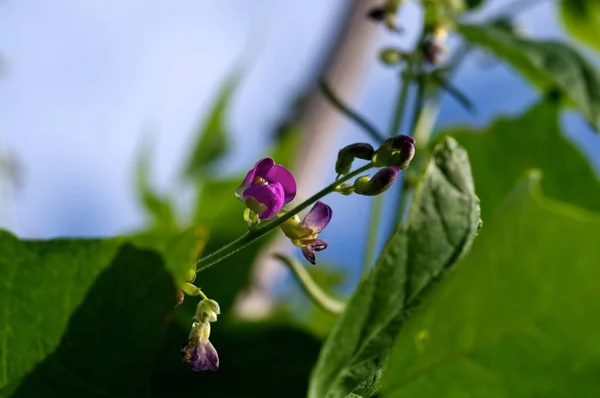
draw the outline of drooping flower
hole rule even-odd
[[[188,340],[181,350],[181,359],[189,365],[194,371],[217,370],[219,365],[219,358],[216,350],[209,340],[211,327],[209,322],[215,322],[220,312],[219,305],[215,300],[205,299],[200,301],[197,306],[193,324],[189,335]]]
[[[332,209],[327,205],[319,200],[302,220],[296,214],[294,217],[282,224],[281,228],[285,235],[289,238],[295,246],[302,248],[302,252],[306,259],[313,264],[316,264],[315,252],[323,250],[327,247],[327,243],[323,240],[317,238],[330,221],[332,217]]]
[[[277,214],[283,206],[293,200],[296,194],[296,182],[291,172],[282,165],[276,165],[272,159],[268,158],[264,158],[257,162],[253,169],[250,170],[236,191],[236,196],[241,200],[245,202],[246,206],[257,214],[260,219],[267,219]]]
[[[209,340],[210,332],[210,323],[194,322],[186,344],[183,347],[181,351],[181,359],[185,362],[195,371],[204,371],[209,370],[216,371],[219,366],[219,358],[216,350]]]

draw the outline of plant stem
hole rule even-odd
[[[293,259],[281,254],[273,254],[274,257],[279,260],[291,270],[303,290],[306,294],[314,303],[327,312],[334,314],[342,314],[346,304],[331,297],[326,293],[322,289],[312,278],[306,269]]]
[[[355,111],[345,104],[332,90],[324,80],[320,80],[319,86],[323,94],[330,102],[333,105],[342,113],[359,125],[369,135],[377,142],[380,143],[384,141],[384,138],[380,132],[369,122]]]
[[[247,232],[227,245],[197,261],[196,266],[196,271],[199,272],[223,260],[268,233],[275,229],[294,216],[328,194],[334,192],[337,187],[343,183],[367,171],[373,167],[373,162],[369,163],[357,169],[332,183],[315,194],[282,216],[261,226]]]
[[[367,238],[367,242],[363,262],[362,277],[365,278],[369,273],[375,260],[376,255],[376,251],[379,235],[379,224],[383,207],[383,195],[379,195],[373,198],[372,203],[369,226]]]
[[[389,133],[389,137],[399,134],[399,130],[401,129],[403,118],[405,111],[405,106],[407,101],[410,85],[411,76],[410,75],[412,66],[409,62],[405,73],[406,74],[405,78],[401,78],[401,83],[399,89],[399,95],[397,100],[392,122]]]

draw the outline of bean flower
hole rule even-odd
[[[195,371],[217,370],[219,366],[219,359],[217,351],[209,340],[210,333],[211,329],[210,322],[215,322],[220,311],[218,303],[213,300],[205,299],[198,304],[191,330],[186,343],[181,350],[181,359],[185,362]]]
[[[281,228],[284,233],[291,241],[296,246],[302,248],[302,252],[306,259],[313,264],[316,264],[315,252],[323,250],[327,247],[327,243],[323,239],[318,239],[318,235],[328,224],[332,217],[332,209],[327,205],[318,201],[301,221],[297,214],[289,220],[282,224]]]
[[[256,213],[260,219],[268,219],[276,215],[282,208],[286,204],[293,200],[296,194],[296,182],[291,172],[282,165],[276,165],[272,159],[268,158],[264,158],[256,163],[253,169],[250,170],[236,191],[236,196],[245,203],[248,208]]]

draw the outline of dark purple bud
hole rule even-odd
[[[349,173],[353,162],[355,158],[366,160],[371,160],[373,156],[375,151],[371,145],[367,143],[356,143],[347,146],[343,148],[338,152],[338,156],[335,167],[336,173],[341,174],[345,174]]]
[[[303,246],[302,248],[302,252],[305,257],[308,261],[314,265],[316,264],[315,252],[321,251],[327,248],[327,244],[324,240],[320,239],[313,239],[311,240],[302,241]]]
[[[367,196],[374,196],[384,192],[392,186],[399,176],[399,167],[394,166],[390,167],[386,167],[380,170],[371,178],[365,176],[357,179],[354,184],[355,193]]]

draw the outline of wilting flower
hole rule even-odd
[[[323,240],[317,238],[318,234],[328,225],[332,217],[332,209],[327,205],[319,201],[313,207],[306,216],[302,220],[296,215],[281,226],[282,230],[287,237],[291,239],[292,243],[298,247],[302,248],[302,252],[306,259],[313,264],[315,264],[315,252],[323,250],[327,247],[327,243]]]
[[[236,196],[241,200],[245,202],[246,206],[257,214],[260,219],[267,219],[277,214],[285,204],[289,203],[296,196],[296,182],[291,172],[281,165],[276,165],[272,159],[265,158],[256,163],[253,169],[249,171],[239,187],[236,191]]]
[[[396,166],[382,168],[372,177],[364,176],[357,179],[354,183],[354,192],[361,195],[370,196],[374,196],[384,192],[390,187],[392,186],[397,179],[399,175],[400,168]]]
[[[210,323],[208,322],[204,323],[194,322],[186,344],[184,346],[181,351],[181,359],[185,362],[195,371],[204,371],[209,370],[216,371],[219,366],[219,358],[216,350],[209,340],[210,332]]]

